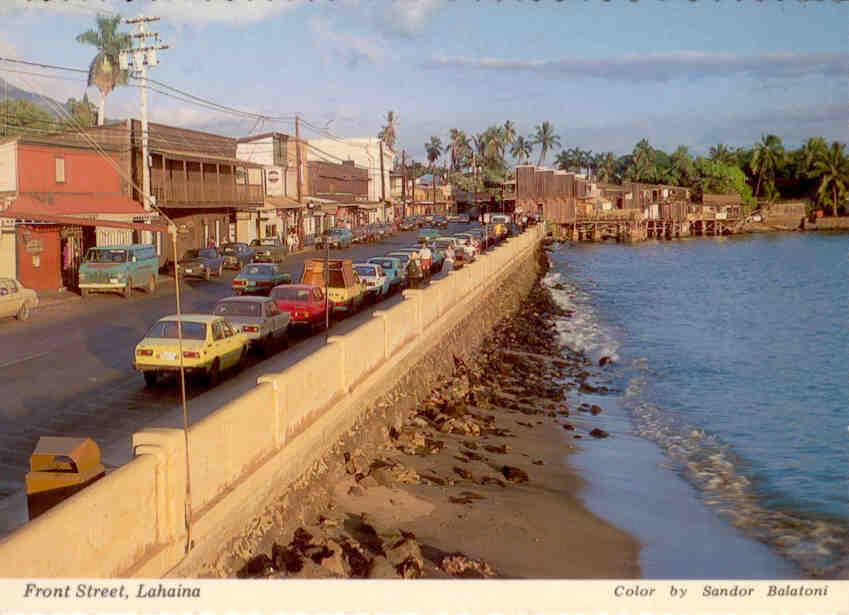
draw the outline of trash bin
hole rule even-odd
[[[30,471],[26,476],[27,499],[30,520],[34,519],[67,498],[104,476],[105,469],[101,462],[100,450],[96,443],[90,438],[54,437],[41,437],[38,442],[30,458]]]

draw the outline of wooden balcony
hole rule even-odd
[[[262,206],[265,197],[261,167],[231,159],[174,154],[154,153],[152,157],[151,180],[151,191],[160,206],[176,205],[181,206]]]

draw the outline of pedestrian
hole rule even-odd
[[[454,250],[449,244],[445,250],[445,258],[443,263],[442,272],[445,273],[449,272],[453,270],[454,261],[455,257]]]
[[[291,253],[294,251],[293,235],[291,232],[287,234],[286,239],[286,244],[288,252]]]
[[[421,260],[421,265],[423,272],[423,277],[429,277],[432,271],[432,252],[426,242],[421,249],[419,253]]]
[[[419,288],[423,272],[420,266],[418,254],[412,253],[406,268],[408,284],[410,288],[415,289]]]

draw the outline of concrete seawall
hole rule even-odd
[[[256,387],[190,427],[189,438],[191,498],[187,507],[184,433],[177,429],[149,429],[133,434],[134,460],[1,541],[0,577],[157,577],[202,558],[212,548],[238,533],[245,521],[257,517],[281,490],[293,484],[331,449],[336,441],[354,426],[374,396],[391,388],[414,362],[413,358],[434,348],[514,270],[532,258],[544,231],[540,224],[461,269],[421,290],[405,291],[402,303],[377,313],[369,322],[342,336],[331,337],[327,345],[282,372],[260,378]],[[191,509],[193,550],[186,559],[186,509]]]

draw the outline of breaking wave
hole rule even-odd
[[[616,361],[618,376],[625,385],[621,404],[629,412],[636,435],[657,443],[670,461],[669,467],[697,488],[703,502],[729,523],[751,537],[765,543],[795,563],[812,577],[849,577],[849,526],[844,521],[820,517],[801,512],[768,508],[763,501],[767,494],[760,493],[754,477],[745,475],[748,465],[728,444],[709,432],[685,421],[678,413],[665,409],[647,398],[646,385],[651,378],[663,377],[653,374],[648,358],[622,359],[623,350],[613,329],[603,323],[593,303],[591,294],[557,271],[552,270],[542,279],[557,303],[568,315],[555,321],[561,345],[584,354],[596,363],[600,357],[607,356]],[[557,262],[558,268],[563,268],[563,262]]]

